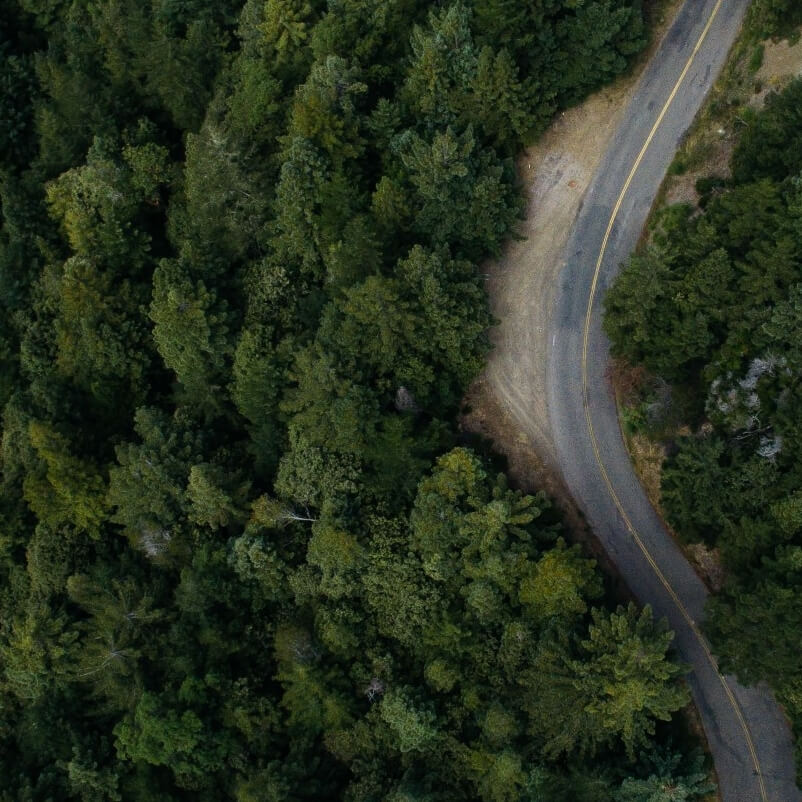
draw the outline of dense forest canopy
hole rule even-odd
[[[417,0],[0,0],[0,403],[2,407],[0,529],[0,801],[217,800],[516,800],[650,802],[699,798],[710,789],[698,757],[687,756],[671,716],[687,701],[678,666],[666,659],[671,635],[634,606],[614,608],[594,563],[565,541],[547,500],[511,490],[494,464],[459,441],[453,420],[465,387],[483,366],[491,320],[476,264],[501,248],[523,210],[511,157],[562,108],[623,71],[646,41],[639,0],[479,0],[433,4]]]
[[[800,647],[802,643],[802,458],[802,91],[802,78],[779,94],[770,95],[764,111],[750,113],[732,161],[732,178],[701,180],[701,212],[686,206],[668,207],[660,214],[651,246],[629,263],[607,296],[606,327],[618,354],[674,384],[675,398],[683,402],[694,432],[679,439],[661,477],[663,502],[670,521],[683,538],[718,547],[728,574],[724,590],[711,601],[708,630],[725,667],[750,683],[768,679],[793,719],[798,735],[802,726]]]

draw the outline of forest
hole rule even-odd
[[[649,247],[632,259],[607,295],[605,326],[617,355],[649,371],[652,389],[639,407],[644,428],[660,429],[660,419],[677,415],[688,425],[686,434],[673,440],[661,481],[662,504],[670,523],[682,539],[718,549],[727,576],[722,589],[709,603],[707,630],[725,671],[735,672],[747,684],[766,679],[793,720],[797,740],[802,734],[802,667],[799,658],[802,641],[802,441],[802,86],[799,78],[780,93],[770,94],[764,110],[745,113],[740,141],[731,158],[731,178],[713,176],[697,182],[701,209],[680,205],[665,207],[658,215]]]
[[[561,110],[626,70],[649,38],[640,0],[457,0],[0,0],[0,773],[1,802],[218,802],[522,800],[557,802],[678,802],[706,797],[713,786],[679,712],[689,700],[664,624],[613,594],[595,564],[567,536],[548,498],[511,489],[500,461],[481,443],[464,441],[454,424],[463,393],[484,364],[492,322],[478,266],[513,236],[524,205],[512,158]],[[727,643],[726,621],[749,618],[752,631],[790,626],[802,496],[794,483],[794,326],[802,295],[792,288],[798,239],[797,147],[781,147],[788,100],[758,122],[779,144],[770,158],[740,151],[739,187],[715,200],[701,221],[675,220],[730,283],[699,280],[694,318],[708,314],[707,338],[681,330],[669,376],[680,381],[715,363],[722,400],[738,383],[744,365],[771,363],[758,377],[763,421],[732,444],[735,407],[721,412],[715,436],[689,440],[677,460],[716,483],[741,481],[740,454],[761,488],[716,496],[740,505],[721,534],[741,571],[719,606],[719,642]],[[749,260],[726,248],[713,221],[749,207],[732,225]],[[725,285],[739,313],[728,328],[705,305]],[[754,602],[767,581],[790,618]],[[731,660],[758,659],[747,641],[731,641]],[[675,472],[675,496],[694,496],[686,478]],[[781,521],[782,543],[773,547],[771,515]],[[763,676],[770,666],[737,666]]]

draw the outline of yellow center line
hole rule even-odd
[[[582,354],[582,381],[583,401],[587,426],[595,458],[608,492],[624,522],[628,531],[696,637],[719,680],[742,728],[758,779],[763,802],[768,802],[763,776],[751,734],[741,709],[731,689],[719,670],[717,662],[701,632],[654,559],[629,518],[613,486],[603,462],[593,426],[590,412],[587,368],[589,336],[592,312],[599,278],[611,233],[624,199],[644,156],[703,44],[724,1],[718,0],[685,66],[655,122],[630,171],[612,212],[601,246],[592,281],[585,319]]]

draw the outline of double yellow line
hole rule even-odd
[[[628,516],[613,486],[603,462],[590,413],[588,377],[587,373],[588,347],[592,312],[600,273],[613,227],[629,188],[650,144],[659,128],[703,44],[724,1],[718,0],[685,66],[655,122],[629,173],[612,212],[601,246],[594,272],[585,317],[581,367],[583,400],[586,422],[595,458],[606,487],[630,534],[695,635],[721,684],[742,728],[758,779],[763,802],[768,802],[763,776],[751,734],[742,711],[729,686],[719,670],[717,662],[698,627],[650,553]]]

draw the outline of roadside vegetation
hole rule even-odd
[[[736,138],[745,124],[744,113],[761,95],[766,94],[773,87],[763,85],[759,77],[766,46],[780,40],[799,41],[799,27],[802,23],[802,5],[784,0],[774,3],[755,0],[748,10],[746,20],[726,63],[707,100],[683,141],[669,170],[669,175],[679,176],[699,172],[709,175],[713,169],[726,167],[727,157],[724,165],[720,164],[722,152],[728,157],[731,150],[727,145]]]
[[[518,800],[641,802],[696,799],[711,790],[706,773],[671,716],[688,702],[679,667],[667,658],[671,634],[634,606],[614,608],[595,564],[566,543],[548,499],[512,491],[496,464],[459,443],[454,418],[462,393],[484,364],[491,321],[476,264],[499,250],[522,213],[511,157],[556,114],[625,70],[647,40],[638,0],[424,2],[420,0],[97,0],[0,0],[0,402],[3,412],[0,457],[0,801],[11,802],[366,800]]]
[[[624,413],[625,429],[666,445],[660,485],[660,503],[670,525],[686,543],[702,544],[721,555],[724,587],[711,599],[706,628],[724,670],[734,672],[746,683],[767,680],[792,719],[798,737],[802,732],[802,707],[798,691],[802,678],[798,659],[802,626],[798,601],[802,585],[802,427],[801,343],[802,319],[802,79],[796,79],[779,93],[770,94],[760,111],[745,103],[738,107],[739,132],[726,174],[707,176],[697,181],[698,204],[677,204],[661,208],[654,214],[649,241],[628,263],[606,297],[605,326],[616,356],[635,368],[626,375],[641,374]],[[794,4],[778,17],[786,24],[798,7]]]

